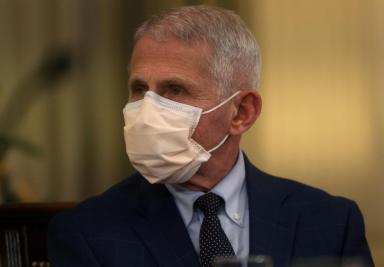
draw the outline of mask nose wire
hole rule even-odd
[[[202,112],[201,114],[206,114],[211,112],[219,108],[227,103],[240,93],[240,91],[238,91],[236,92],[224,101],[217,105],[212,108]]]

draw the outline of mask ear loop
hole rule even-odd
[[[211,112],[219,108],[230,101],[231,100],[241,92],[239,91],[236,92],[231,96],[224,101],[219,104],[216,106],[208,110],[202,112],[201,114],[206,114]]]
[[[227,139],[228,139],[229,135],[227,134],[220,142],[219,144],[207,151],[207,152],[211,153],[216,150],[221,146],[222,146]]]
[[[213,111],[219,108],[230,101],[231,100],[241,92],[239,91],[238,91],[234,93],[234,94],[224,101],[216,106],[206,111],[202,112],[202,114],[205,114]],[[227,139],[228,139],[229,135],[227,134],[216,146],[207,151],[209,153],[211,153],[216,150],[224,144]]]

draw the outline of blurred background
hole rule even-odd
[[[79,201],[103,191],[133,172],[126,157],[122,129],[122,110],[127,100],[127,65],[132,47],[132,35],[137,26],[149,16],[163,9],[188,4],[209,4],[233,9],[241,15],[255,34],[261,46],[263,58],[262,81],[260,91],[263,98],[263,112],[257,123],[244,138],[241,146],[257,166],[272,174],[291,178],[326,190],[332,194],[345,196],[357,201],[365,216],[367,234],[377,266],[384,266],[384,193],[384,31],[384,0],[288,0],[197,1],[187,0],[128,1],[119,0],[0,0],[0,203],[25,202]]]

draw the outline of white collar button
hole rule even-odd
[[[238,213],[234,213],[233,215],[233,219],[237,221],[241,220],[240,219],[240,214]]]

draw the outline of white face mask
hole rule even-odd
[[[206,114],[215,110],[229,101],[240,92],[237,92],[220,104],[204,112],[199,108],[185,104],[179,103],[160,96],[153,92],[147,91],[143,99],[127,104],[123,111],[125,123],[124,134],[127,155],[135,169],[139,172],[151,183],[183,183],[190,179],[197,171],[203,162],[209,161],[212,152],[221,146],[229,136],[225,136],[218,145],[208,151],[191,138],[198,124],[201,115]]]

